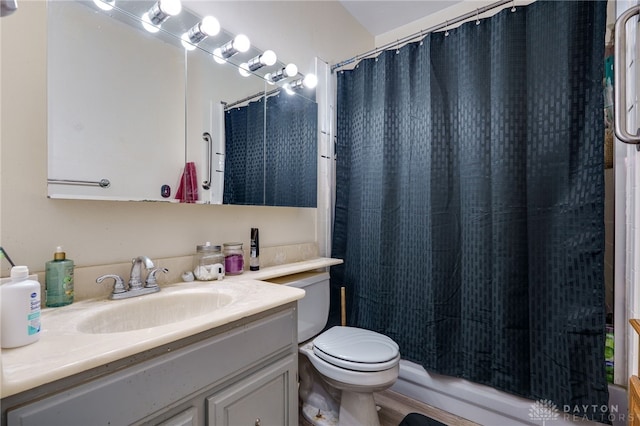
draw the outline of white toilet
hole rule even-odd
[[[333,327],[320,334],[327,322],[329,311],[330,286],[328,273],[311,272],[299,274],[270,281],[302,288],[306,291],[305,297],[298,301],[298,338],[300,354],[305,355],[299,357],[300,397],[303,403],[303,416],[314,425],[331,425],[376,426],[380,423],[372,393],[389,388],[398,377],[400,355],[398,345],[388,337],[372,331],[351,327]]]

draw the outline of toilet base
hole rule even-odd
[[[302,407],[302,413],[305,419],[310,423],[315,426],[338,426],[339,424],[338,413],[332,410],[319,410],[318,408],[307,403],[304,403]]]
[[[380,426],[377,407],[372,394],[368,393],[363,393],[344,391],[342,393],[339,413],[332,410],[324,410],[308,403],[303,403],[302,409],[302,413],[305,419],[314,426]]]
[[[374,400],[373,393],[364,393],[342,390],[339,418],[339,426],[359,426],[363,425],[374,426],[380,426],[377,407]]]

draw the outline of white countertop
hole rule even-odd
[[[342,263],[341,259],[320,258],[246,272],[240,275],[226,277],[221,281],[181,283],[164,287],[157,293],[116,301],[106,299],[81,301],[61,308],[42,309],[42,327],[40,339],[33,344],[13,349],[2,349],[2,378],[1,397],[5,397],[127,357],[297,300],[304,296],[304,291],[296,288],[262,282],[261,280],[312,270]],[[91,334],[78,331],[77,325],[103,310],[107,310],[115,305],[128,306],[133,310],[142,303],[147,305],[155,297],[165,298],[173,292],[188,293],[208,291],[219,293],[231,298],[231,303],[204,314],[180,321],[138,330],[110,333]]]
[[[328,258],[317,258],[314,259],[264,268],[257,271],[245,271],[240,277],[249,278],[259,280],[264,280],[293,274],[331,266],[344,263],[342,259]]]

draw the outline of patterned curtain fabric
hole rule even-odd
[[[603,264],[604,243],[603,122],[602,86],[606,4],[599,1],[537,2],[512,12],[508,8],[478,25],[472,22],[444,33],[429,34],[424,40],[361,62],[355,70],[338,73],[337,192],[332,256],[344,259],[344,264],[332,268],[332,320],[338,312],[339,286],[347,286],[348,324],[382,332],[399,343],[402,357],[422,364],[426,369],[479,382],[517,395],[554,402],[560,410],[569,405],[571,413],[607,422],[601,407],[609,402],[604,367],[605,318]]]
[[[266,145],[266,154],[265,162],[267,170],[265,184],[266,204],[272,206],[317,207],[317,158],[318,154],[317,137],[317,106],[315,102],[301,96],[293,96],[281,93],[267,98]]]
[[[245,106],[231,109],[225,113],[225,163],[223,204],[259,205],[264,204],[264,102],[262,98],[258,101],[252,102]]]
[[[292,96],[285,94],[277,94],[266,99],[266,122],[264,99],[227,111],[225,115],[225,134],[226,151],[223,202],[227,204],[268,205],[274,206],[316,207],[317,199],[317,103],[301,96]]]

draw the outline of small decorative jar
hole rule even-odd
[[[225,268],[226,274],[231,275],[235,275],[242,274],[244,269],[244,261],[243,244],[240,242],[232,242],[228,243],[223,243],[224,248]]]
[[[221,251],[221,247],[218,245],[211,245],[211,242],[207,242],[203,245],[198,245],[196,248],[196,253],[194,257],[194,274],[197,280],[203,281],[218,280],[222,280],[225,275],[225,258]]]

